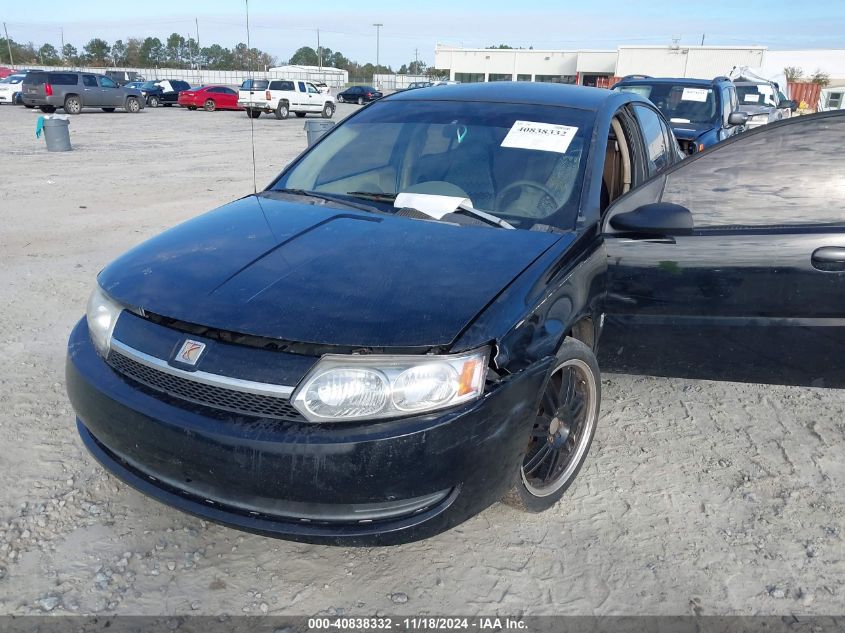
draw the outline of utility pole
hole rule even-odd
[[[701,41],[701,46],[704,46],[705,38],[706,34],[702,34]]]
[[[384,25],[381,23],[374,23],[373,26],[375,26],[377,30],[377,48],[376,69],[376,73],[378,73],[379,62],[380,44],[380,28]]]
[[[418,48],[415,48],[415,71],[417,71],[413,74],[420,74],[419,71],[419,63],[418,52]]]
[[[322,69],[322,55],[320,41],[320,31],[318,27],[317,32],[317,46],[318,62],[318,66],[321,71]]]
[[[14,65],[13,56],[10,42],[7,29],[5,21],[3,22],[3,26],[9,54],[10,60],[10,65]]]
[[[63,32],[63,27],[60,27],[61,35],[61,59],[64,64],[65,59],[64,50],[65,44]]]
[[[201,50],[200,45],[198,25],[198,20],[195,16],[196,45],[197,51],[197,69],[199,69],[200,65],[201,56],[200,51]]]

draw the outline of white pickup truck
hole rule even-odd
[[[274,113],[277,119],[286,119],[292,111],[298,117],[303,117],[308,113],[320,113],[323,118],[332,118],[336,107],[334,97],[329,94],[324,94],[311,82],[298,80],[268,79],[247,79],[241,84],[238,96],[238,105],[245,109],[249,117],[258,118],[263,113]]]

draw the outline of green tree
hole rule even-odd
[[[58,65],[61,60],[58,50],[51,44],[45,42],[38,50],[38,54],[40,62],[45,65]]]
[[[213,70],[230,69],[234,67],[234,56],[232,51],[217,44],[211,46],[202,48],[201,53],[202,64],[208,68]]]
[[[165,60],[164,47],[161,41],[157,38],[147,37],[143,41],[140,47],[139,54],[139,62],[142,67],[160,67]]]
[[[312,47],[305,46],[298,49],[289,60],[289,64],[293,65],[316,66],[318,65],[318,56],[316,52]]]
[[[111,47],[111,52],[113,63],[117,66],[127,66],[127,46],[122,39],[117,39]]]
[[[789,66],[784,68],[784,74],[788,82],[792,82],[799,81],[803,78],[803,70],[799,67],[795,67]]]
[[[110,60],[110,54],[111,48],[108,42],[100,38],[93,38],[83,47],[84,55],[84,59],[86,63],[96,66],[104,66],[108,64]]]
[[[830,81],[830,75],[827,73],[819,69],[817,69],[810,79],[811,82],[823,86],[823,87],[829,85]]]
[[[179,34],[174,32],[167,39],[165,45],[165,62],[167,66],[178,67],[182,65],[184,48],[185,48],[185,38]]]
[[[415,75],[425,75],[427,66],[426,66],[425,62],[420,61],[416,60],[409,63],[408,68],[408,74]]]
[[[125,65],[131,67],[136,67],[141,66],[140,50],[143,42],[140,38],[129,37],[126,44],[125,61]]]
[[[66,43],[62,49],[62,59],[66,64],[75,65],[79,64],[79,57],[77,49],[71,43]]]

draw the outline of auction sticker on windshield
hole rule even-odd
[[[682,93],[681,100],[688,101],[705,102],[707,99],[709,89],[691,88],[684,88]]]
[[[526,149],[561,153],[565,153],[579,128],[570,126],[526,121],[515,121],[512,127],[502,142],[501,147]]]

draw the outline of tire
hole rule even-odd
[[[304,118],[306,115],[306,113],[304,112],[297,112],[295,113],[297,118]]]
[[[39,106],[39,108],[42,112],[47,113],[53,113],[57,110],[54,106],[48,105],[42,105],[44,106]],[[31,108],[35,106],[33,106],[26,106]]]
[[[111,107],[105,107],[101,108],[104,112],[111,113],[115,112],[115,109],[117,108]]]
[[[66,98],[64,102],[64,109],[67,114],[72,115],[77,115],[81,113],[82,107],[82,103],[80,97],[75,95],[71,95]]]
[[[170,107],[174,104],[167,102],[169,103],[163,103],[164,107]]]
[[[212,112],[216,109],[216,105],[214,101],[211,99],[207,99],[203,106],[203,109],[208,112]]]
[[[141,104],[138,98],[133,96],[129,96],[126,100],[125,105],[125,110],[130,113],[136,113],[140,112],[141,108]]]
[[[189,111],[194,111],[198,108],[195,106],[186,106]]]
[[[23,103],[22,93],[15,93],[12,98],[11,103],[17,105],[22,105]]]
[[[335,110],[334,106],[330,103],[326,103],[321,113],[322,118],[330,119],[333,115]]]
[[[156,108],[159,106],[160,102],[159,98],[156,96],[152,96],[147,99],[147,105],[152,108]]]
[[[36,106],[29,104],[24,104],[24,107],[30,109],[34,108]],[[48,106],[51,107],[53,106]]]
[[[587,345],[573,338],[566,338],[557,353],[555,363],[543,388],[537,413],[524,455],[515,473],[513,487],[504,497],[503,502],[528,512],[541,512],[555,505],[574,481],[586,458],[595,433],[600,408],[600,371],[594,354]]]
[[[277,106],[278,107],[274,110],[274,114],[277,119],[283,120],[288,118],[290,113],[289,110],[288,103],[280,100]]]
[[[337,101],[340,103],[344,103],[344,98],[342,95],[338,95],[337,97]]]
[[[260,117],[261,113],[261,111],[257,109],[247,109],[247,114],[249,118],[256,119]]]
[[[359,97],[357,101],[358,105],[362,105],[364,104],[364,100],[363,97]]]

